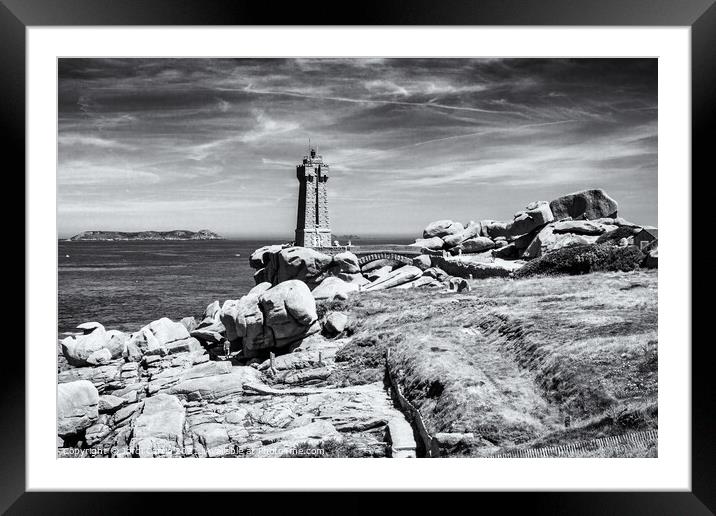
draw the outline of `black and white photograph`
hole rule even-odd
[[[57,458],[658,458],[658,58],[347,57],[343,58],[67,58],[57,59]]]

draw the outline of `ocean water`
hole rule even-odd
[[[226,240],[202,241],[70,242],[58,241],[58,333],[73,331],[78,324],[90,321],[100,322],[108,329],[135,331],[148,323],[161,317],[177,320],[187,316],[199,317],[208,304],[215,300],[238,299],[254,286],[253,272],[248,263],[250,255],[255,249],[264,245],[281,243],[277,241]],[[406,239],[364,239],[360,243],[370,244],[387,243],[407,243]]]

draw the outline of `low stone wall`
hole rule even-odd
[[[388,377],[393,394],[398,402],[402,411],[406,418],[413,426],[417,430],[425,450],[426,457],[439,457],[439,451],[436,443],[426,427],[419,411],[409,400],[403,396],[401,387],[396,380],[391,374],[389,361],[390,357],[390,348],[386,353],[386,373]]]

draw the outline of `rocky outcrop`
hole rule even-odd
[[[557,198],[550,202],[549,206],[553,215],[556,220],[560,220],[568,218],[575,219],[584,219],[588,220],[609,217],[617,217],[618,205],[616,201],[607,195],[605,191],[600,189],[594,189],[592,190],[586,190],[570,194]]]
[[[295,450],[307,446],[319,449],[330,442],[333,447],[347,440],[353,449],[363,450],[364,456],[386,456],[387,422],[402,415],[395,410],[380,382],[341,390],[326,383],[334,367],[336,352],[348,327],[348,317],[336,311],[325,318],[326,333],[334,339],[315,334],[292,353],[275,357],[255,367],[236,365],[228,360],[209,361],[206,352],[185,350],[174,354],[151,354],[144,348],[139,362],[120,358],[107,365],[75,367],[61,373],[58,388],[58,453],[62,456],[79,456],[75,453],[63,454],[65,447],[81,446],[115,457],[234,457],[239,456],[272,457],[291,456]],[[272,300],[271,307],[266,307],[266,330],[274,339],[281,338],[288,314],[299,325],[315,319],[314,314],[296,310],[295,298],[290,291],[293,285],[290,281],[273,288],[251,293],[259,306]],[[171,333],[158,330],[172,327],[163,321],[144,330],[158,340],[171,343]],[[224,303],[218,313],[213,305],[208,314],[237,320],[237,303]],[[101,376],[104,391],[102,395],[88,378],[98,381]],[[317,382],[321,388],[301,388]],[[272,388],[275,383],[283,384],[283,389]]]
[[[633,236],[641,228],[617,216],[617,203],[602,190],[595,189],[578,192],[560,197],[550,202],[536,201],[529,204],[508,222],[488,219],[477,222],[471,221],[465,226],[449,220],[434,221],[424,231],[423,239],[417,239],[414,245],[424,248],[427,253],[443,250],[452,255],[479,256],[490,250],[493,257],[503,260],[536,259],[545,253],[572,246],[608,242],[614,245],[633,245]]]
[[[430,239],[436,237],[440,238],[461,233],[464,229],[463,225],[459,222],[455,222],[451,220],[441,220],[432,222],[426,226],[423,232],[423,239]]]

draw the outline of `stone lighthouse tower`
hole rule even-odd
[[[322,156],[316,154],[316,149],[312,146],[308,156],[304,156],[302,163],[297,166],[297,176],[299,183],[299,192],[297,222],[295,241],[296,246],[315,247],[326,247],[331,246],[331,234],[328,209],[327,188],[327,182],[329,175],[329,165],[323,162]]]

